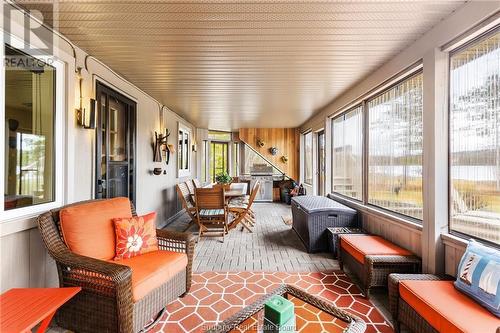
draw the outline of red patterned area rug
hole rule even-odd
[[[167,333],[186,332],[202,332],[229,317],[280,285],[286,283],[305,290],[311,294],[318,296],[332,302],[337,306],[363,319],[367,324],[367,333],[379,332],[384,333],[393,331],[389,324],[371,302],[363,297],[358,289],[342,271],[328,272],[290,273],[278,272],[206,272],[193,274],[193,284],[189,294],[167,305],[166,312],[158,323],[152,328],[151,332],[163,332]],[[310,333],[329,331],[325,328],[318,330],[317,326],[311,325]]]

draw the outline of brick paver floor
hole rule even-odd
[[[290,206],[277,203],[255,203],[253,209],[256,215],[256,224],[252,233],[238,228],[232,230],[226,235],[224,243],[221,243],[221,238],[203,238],[196,244],[193,268],[195,272],[212,271],[270,271],[295,272],[339,270],[338,261],[333,259],[329,253],[308,254],[303,244],[291,227],[283,222],[283,217],[291,217],[291,211]],[[184,230],[189,222],[187,215],[183,215],[165,228],[177,231]],[[197,235],[198,226],[193,226],[188,230]]]

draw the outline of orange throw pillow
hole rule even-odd
[[[154,212],[143,216],[137,217],[115,218],[113,220],[115,226],[116,242],[116,254],[114,260],[128,259],[135,256],[154,251],[158,251],[158,241],[156,235],[156,226],[155,221],[156,217],[156,213]]]

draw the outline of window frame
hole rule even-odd
[[[177,135],[177,149],[179,149],[178,144],[179,140],[179,136],[181,132],[188,135],[188,142],[186,146],[187,152],[186,156],[187,158],[187,169],[180,165],[179,157],[179,153],[183,153],[178,151],[176,155],[177,159],[177,166],[178,178],[190,177],[191,173],[191,164],[192,158],[191,154],[192,132],[191,128],[181,122],[178,122]],[[184,148],[184,144],[182,144],[183,150]]]
[[[314,165],[313,161],[314,159],[314,154],[313,133],[311,129],[307,131],[303,133],[302,133],[304,145],[303,154],[304,157],[303,162],[304,160],[303,167],[303,183],[309,186],[313,186],[314,178],[314,169],[313,171]],[[311,170],[312,174],[311,175],[311,182],[309,183],[308,181],[306,172],[308,159],[305,157],[307,156],[306,149],[306,145],[307,135],[310,135],[311,139],[311,152],[310,156]]]
[[[331,134],[331,143],[332,143],[330,148],[331,152],[331,166],[330,170],[331,174],[331,194],[338,196],[347,200],[351,200],[359,204],[365,204],[365,160],[368,158],[365,156],[366,150],[366,138],[367,136],[365,132],[366,127],[365,122],[366,113],[365,112],[366,108],[365,103],[365,99],[357,103],[352,105],[345,109],[340,113],[334,116],[329,118],[330,122]],[[334,163],[333,144],[334,132],[333,128],[335,120],[341,117],[345,117],[345,115],[353,111],[358,108],[361,108],[362,126],[362,164],[361,177],[362,175],[361,199],[354,198],[335,191],[333,190],[334,186]]]
[[[368,203],[368,171],[369,137],[368,133],[369,115],[367,101],[378,96],[388,90],[415,75],[423,74],[423,60],[419,59],[401,71],[391,76],[358,98],[347,103],[336,112],[331,114],[328,118],[330,121],[360,105],[362,106],[363,128],[363,162],[362,169],[363,193],[361,201],[338,193],[330,189],[329,196],[351,204],[359,210],[385,218],[392,218],[408,227],[415,228],[422,231],[423,221],[410,216],[404,215],[394,211]],[[333,136],[333,122],[330,122],[331,129],[330,136]],[[331,167],[329,171],[333,176],[333,162]],[[330,155],[332,148],[334,147],[330,147]],[[333,158],[328,159],[332,162]],[[422,182],[426,180],[423,177]]]
[[[451,91],[452,87],[451,78],[451,66],[452,56],[463,51],[471,46],[488,38],[492,35],[500,32],[500,25],[497,25],[479,34],[473,38],[467,40],[456,47],[448,51],[448,78],[447,82],[448,102],[447,110],[448,122],[447,126],[448,136],[447,144],[448,146],[448,181],[447,185],[448,195],[448,213],[447,230],[448,234],[459,238],[465,241],[472,239],[476,240],[493,247],[500,249],[500,245],[489,240],[451,229],[452,219],[453,196],[452,193],[452,165],[451,163],[452,159],[451,142],[452,144],[451,131]]]
[[[423,67],[416,70],[399,75],[394,82],[384,87],[373,94],[363,99],[364,107],[363,111],[365,114],[366,119],[364,133],[366,136],[366,146],[364,150],[366,163],[365,165],[366,169],[364,172],[365,174],[366,184],[364,184],[364,190],[366,191],[364,197],[367,200],[363,202],[366,205],[388,213],[395,216],[399,217],[420,225],[423,225],[424,216],[420,219],[394,211],[384,207],[373,204],[369,202],[369,150],[370,145],[369,124],[370,111],[368,105],[370,101],[377,98],[401,83],[418,75],[423,75]],[[422,173],[422,197],[424,194],[423,192],[424,188],[424,177]],[[424,147],[422,145],[422,161],[424,157],[423,151]],[[424,112],[422,103],[422,113]],[[425,165],[422,162],[422,168]],[[423,202],[422,204],[422,212],[423,210]],[[423,94],[423,88],[422,90],[422,96]],[[423,121],[422,123],[422,129],[423,127]]]
[[[208,182],[210,177],[209,176],[209,169],[208,165],[209,161],[209,142],[208,140],[204,140],[202,141],[201,154],[201,163],[200,168],[201,178],[200,180],[202,184],[204,184]]]
[[[0,224],[21,219],[34,217],[45,211],[61,206],[64,202],[64,195],[65,173],[64,167],[65,159],[65,146],[64,139],[66,134],[65,113],[66,84],[65,71],[66,64],[57,57],[50,55],[33,55],[20,50],[13,46],[2,41],[0,48],[0,57],[2,60],[0,64],[0,80],[4,88],[0,90],[0,116],[1,122],[5,123],[5,64],[4,62],[6,45],[27,55],[45,62],[55,69],[54,114],[54,143],[53,145],[54,153],[54,180],[53,184],[54,194],[54,200],[46,203],[6,210],[4,204],[0,205]],[[0,146],[0,172],[3,176],[0,179],[0,195],[4,198],[5,178],[5,143]],[[0,137],[5,138],[5,126],[0,126]],[[16,36],[10,35],[11,40],[15,40],[24,44],[24,42]]]

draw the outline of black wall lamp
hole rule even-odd
[[[77,110],[77,116],[78,124],[85,129],[95,129],[95,115],[96,103],[95,99],[90,99],[90,112],[88,118],[88,122],[87,120],[86,109],[81,107]]]
[[[85,129],[95,129],[96,99],[90,99],[90,113],[88,116],[88,121],[87,118],[86,109],[82,107],[83,102],[82,91],[82,86],[83,78],[81,74],[81,69],[80,66],[77,70],[77,74],[79,81],[79,107],[76,111],[77,117],[77,121],[78,125],[79,125]]]

